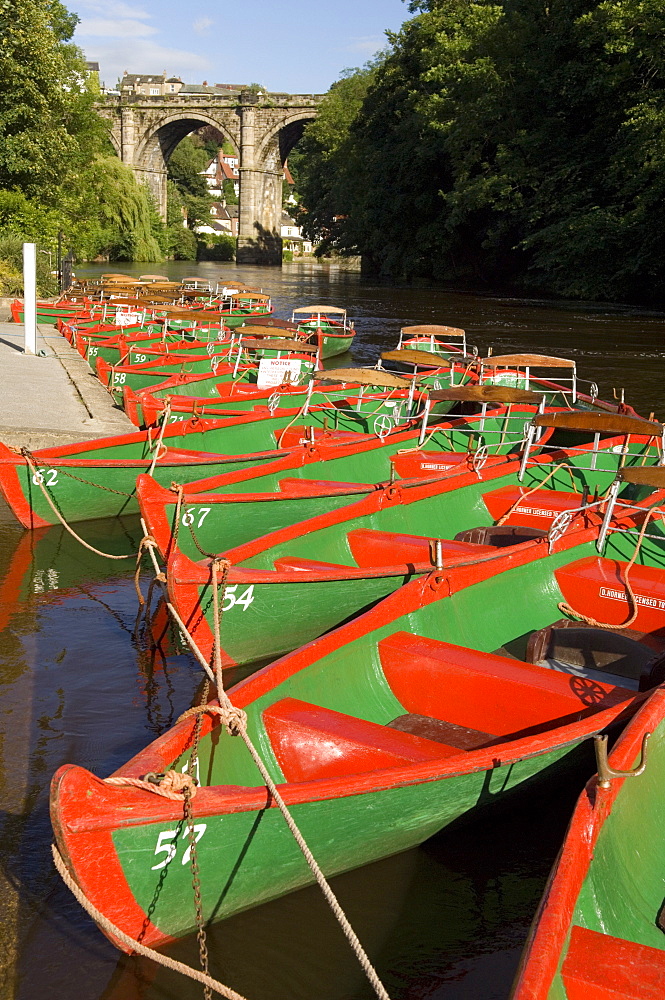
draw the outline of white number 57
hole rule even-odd
[[[174,842],[178,832],[177,828],[172,830],[166,830],[159,833],[154,852],[155,856],[163,853],[167,856],[156,864],[152,866],[151,870],[158,870],[165,867],[175,858],[177,850],[177,844]],[[195,835],[195,843],[198,843],[205,832],[207,824],[195,824],[193,828]],[[191,849],[189,843],[184,852],[181,863],[184,865],[188,863],[190,859]],[[181,839],[188,840],[189,836],[188,830],[183,831]]]

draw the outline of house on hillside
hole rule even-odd
[[[226,154],[220,149],[217,154],[208,164],[202,174],[205,178],[210,194],[216,197],[222,197],[223,191],[223,184],[225,180],[232,181],[236,197],[238,197],[240,184],[240,180],[238,168],[238,157],[234,154]]]
[[[301,229],[293,218],[289,216],[287,212],[283,210],[281,218],[281,229],[280,234],[283,241],[283,249],[292,251],[297,256],[313,253],[314,245],[311,241],[303,236]]]

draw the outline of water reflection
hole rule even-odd
[[[27,1000],[46,995],[52,1000],[198,1000],[202,990],[141,960],[121,958],[80,909],[53,871],[49,853],[48,786],[52,773],[64,762],[78,762],[104,777],[166,729],[191,702],[200,678],[189,657],[171,645],[163,659],[151,657],[133,635],[137,609],[132,562],[109,562],[82,549],[60,528],[25,534],[4,510],[0,514],[0,679],[2,712],[0,752],[0,996]],[[393,997],[445,1000],[496,1000],[506,997],[528,926],[583,776],[579,775],[557,791],[488,812],[463,829],[450,830],[423,847],[334,879],[334,887]],[[272,293],[278,316],[289,316],[292,306],[317,300],[346,306],[357,321],[356,362],[373,361],[381,349],[394,346],[401,325],[435,321],[467,328],[471,342],[500,351],[527,350],[576,357],[582,377],[595,379],[606,396],[614,386],[626,386],[627,399],[645,413],[660,406],[663,318],[604,308],[596,311],[414,288],[392,288],[363,284],[357,274],[315,265],[296,265],[277,271],[204,264],[196,270],[212,277],[233,274]],[[364,1000],[373,994],[316,890],[308,889],[224,922],[211,933],[212,971],[253,1000]],[[139,530],[135,520],[86,524],[83,535],[103,550],[123,552]],[[180,942],[175,953],[196,965],[195,942]],[[170,277],[191,273],[191,263],[165,265]],[[141,274],[146,265],[122,265],[121,269]]]

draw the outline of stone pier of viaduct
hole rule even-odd
[[[237,259],[241,263],[280,265],[282,259],[281,222],[283,165],[291,150],[301,137],[305,124],[316,116],[322,95],[264,94],[246,90],[234,95],[188,95],[169,97],[109,97],[97,108],[111,123],[111,140],[121,160],[132,168],[137,178],[149,185],[162,216],[166,217],[166,186],[168,160],[179,142],[188,134],[206,125],[214,126],[234,147],[239,159],[240,184]]]

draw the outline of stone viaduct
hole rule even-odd
[[[316,117],[322,95],[263,94],[245,89],[238,94],[165,96],[159,97],[108,97],[97,110],[112,123],[111,140],[121,160],[132,168],[137,178],[149,185],[162,216],[166,215],[167,164],[174,149],[186,135],[206,125],[211,125],[233,144],[239,159],[240,184],[237,259],[240,263],[281,265],[282,247],[280,223],[282,206],[282,167],[291,150],[301,137],[306,122]]]

